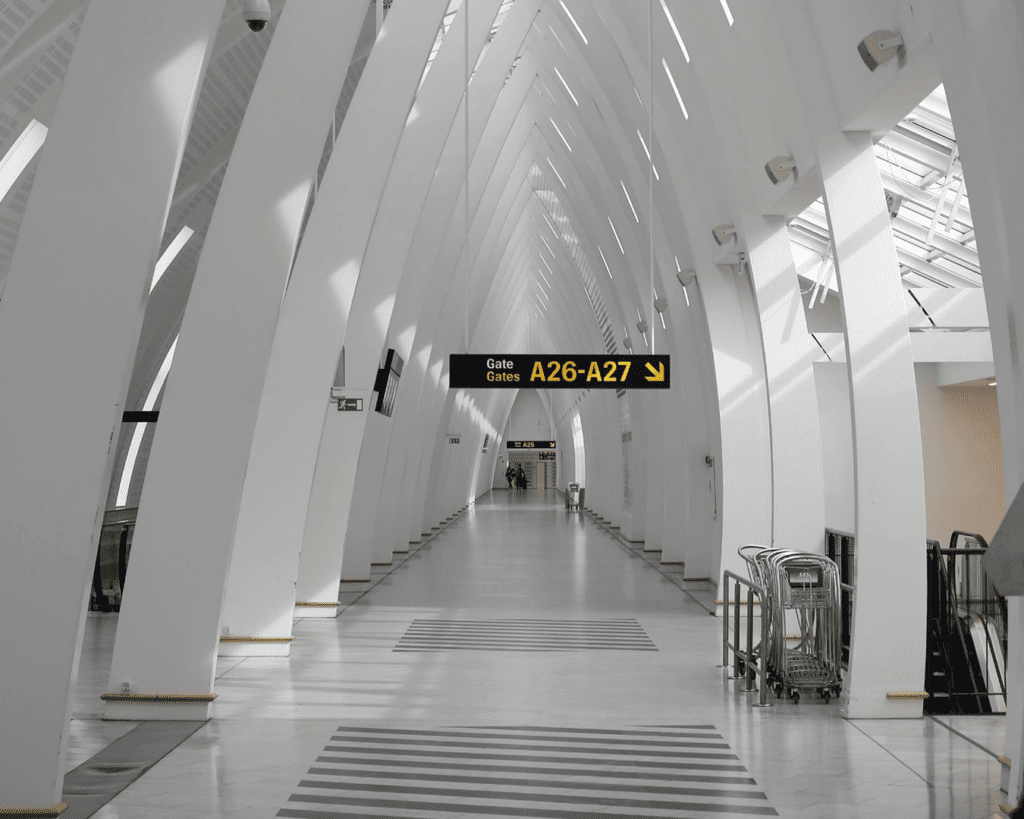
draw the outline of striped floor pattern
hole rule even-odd
[[[587,620],[498,619],[484,620],[468,620],[416,619],[411,624],[393,651],[441,651],[467,649],[473,650],[534,651],[598,650],[656,651],[658,649],[635,619]]]
[[[293,819],[450,819],[454,817],[538,817],[542,819],[588,819],[598,813],[604,819],[648,819],[779,815],[712,725],[684,725],[626,730],[512,726],[458,727],[435,730],[341,726],[289,800],[289,806],[276,815]]]

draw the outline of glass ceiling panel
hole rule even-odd
[[[908,286],[981,287],[982,281],[969,202],[944,88],[940,85],[889,133],[876,142],[875,151],[883,186],[896,211],[892,226],[902,275]],[[795,245],[824,257],[829,247],[829,237],[823,203],[821,198],[789,222],[790,238]]]

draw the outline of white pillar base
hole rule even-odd
[[[313,618],[336,618],[339,612],[339,603],[296,602],[292,619]]]
[[[255,638],[233,637],[221,637],[218,647],[218,656],[225,657],[286,657],[290,655],[291,637],[283,638]]]
[[[151,720],[174,721],[204,721],[211,718],[212,699],[198,698],[185,701],[176,701],[169,695],[163,695],[160,700],[148,699],[142,697],[113,700],[107,700],[104,710],[103,719],[110,721],[142,721]]]

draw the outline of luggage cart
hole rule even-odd
[[[565,496],[565,509],[580,509],[580,485],[574,481],[568,484]]]
[[[763,611],[762,616],[768,618],[767,645],[758,648],[765,653],[769,683],[780,698],[785,691],[794,702],[798,702],[802,692],[815,691],[827,702],[841,691],[841,653],[838,566],[828,558],[810,553],[745,546],[739,551],[748,565],[752,580],[767,590],[769,611]],[[800,631],[799,643],[791,649],[787,644],[787,612],[793,612]]]

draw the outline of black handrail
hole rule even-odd
[[[938,576],[938,600],[941,634],[944,644],[949,636],[949,629],[952,622],[965,658],[970,656],[967,639],[957,606],[955,591],[950,574],[947,570],[942,549],[936,541],[931,546]],[[983,713],[982,693],[979,689],[972,669],[968,669],[973,692],[962,693],[974,695],[979,713]],[[959,554],[964,554],[966,550],[956,549]]]

